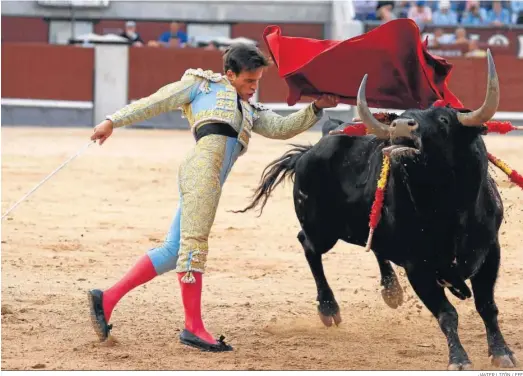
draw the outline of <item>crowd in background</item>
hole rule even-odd
[[[139,47],[141,46],[173,48],[200,47],[206,50],[218,50],[222,48],[216,41],[210,40],[209,42],[193,43],[189,42],[188,34],[183,29],[181,23],[173,21],[169,25],[169,29],[159,35],[158,39],[145,42],[140,35],[137,29],[137,24],[133,21],[127,21],[125,24],[125,28],[120,35],[128,40],[131,45]]]
[[[453,46],[465,51],[464,55],[470,57],[482,57],[486,55],[486,49],[475,39],[467,37],[467,27],[504,27],[523,23],[523,1],[477,1],[473,0],[459,1],[440,0],[436,1],[372,1],[358,0],[353,2],[355,9],[355,19],[363,21],[379,22],[383,23],[400,18],[410,18],[417,24],[422,32],[428,26],[436,27],[429,37],[429,47],[435,48],[445,46]],[[443,28],[453,27],[453,33],[444,32]]]
[[[169,29],[162,33],[157,40],[151,40],[145,43],[137,30],[136,22],[132,21],[127,21],[125,25],[125,30],[119,35],[129,40],[129,41],[133,46],[142,46],[146,45],[154,47],[161,47],[182,48],[186,46],[188,41],[188,35],[180,28],[180,24],[176,22],[170,22]]]
[[[438,47],[446,45],[468,45],[467,56],[484,56],[486,50],[479,48],[478,41],[467,37],[467,27],[497,27],[518,24],[523,24],[523,1],[477,1],[473,0],[459,1],[440,0],[436,1],[378,1],[354,0],[355,19],[363,21],[378,22],[384,23],[399,18],[409,18],[415,21],[422,32],[426,25],[448,27],[456,27],[452,33],[444,33],[443,29],[437,28],[430,34],[429,43],[430,47]],[[197,47],[189,42],[187,34],[178,22],[172,22],[167,30],[155,40],[143,41],[140,35],[135,22],[128,21],[121,35],[129,40],[133,46],[142,46],[176,48]],[[199,46],[205,49],[214,50],[221,48],[217,42],[210,42]]]
[[[425,25],[451,25],[474,26],[497,26],[515,24],[523,24],[523,1],[478,1],[474,0],[458,1],[441,0],[437,1],[375,1],[357,0],[353,2],[356,14],[355,18],[362,21],[380,21],[385,22],[399,18],[412,18],[421,28]]]

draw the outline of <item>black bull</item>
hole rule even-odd
[[[446,107],[434,107],[424,110],[408,110],[392,119],[390,124],[380,123],[369,111],[365,97],[366,76],[358,94],[358,109],[361,119],[371,134],[364,136],[329,135],[326,128],[320,141],[312,146],[296,146],[266,167],[253,201],[244,211],[255,207],[262,201],[262,210],[273,189],[288,176],[294,179],[293,197],[296,213],[302,229],[298,235],[316,283],[319,315],[326,326],[341,322],[339,307],[326,279],[322,263],[322,255],[332,249],[339,239],[355,245],[365,246],[369,232],[369,216],[382,166],[383,153],[389,153],[391,162],[389,182],[386,189],[381,219],[374,234],[372,249],[377,258],[381,274],[382,294],[388,305],[394,308],[402,303],[402,291],[389,261],[404,268],[409,281],[419,298],[436,318],[447,340],[449,353],[449,369],[469,369],[471,363],[458,335],[458,313],[445,295],[445,287],[462,300],[472,295],[464,281],[470,279],[476,308],[486,328],[489,355],[494,365],[513,368],[518,362],[506,343],[498,325],[498,310],[494,298],[494,288],[500,264],[500,248],[498,233],[503,217],[503,206],[497,187],[488,170],[487,152],[482,137],[484,130],[483,124],[493,116],[499,103],[499,84],[493,61],[489,51],[489,78],[486,98],[482,108],[471,112],[462,112]]]

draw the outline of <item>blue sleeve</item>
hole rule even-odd
[[[159,40],[161,42],[167,42],[165,43],[169,42],[170,36],[170,32],[165,32],[160,35]]]
[[[503,9],[502,16],[503,14],[503,23],[509,25],[507,24],[511,24],[511,20],[510,13],[507,9]]]
[[[187,43],[188,41],[188,37],[186,33],[182,31],[183,32],[179,32],[178,35],[179,38],[181,43]]]
[[[466,14],[462,16],[461,24],[463,25],[467,25],[471,24],[471,19],[469,15],[467,14]]]
[[[482,8],[480,8],[480,15],[483,20],[486,20],[487,18],[487,13],[486,9]]]

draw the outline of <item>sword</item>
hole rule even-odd
[[[19,200],[10,208],[7,211],[1,218],[2,220],[13,210],[22,202],[26,199],[55,174],[83,152],[85,150],[91,146],[92,144],[97,143],[95,139],[84,146],[75,154],[63,163],[38,184],[30,191]]]

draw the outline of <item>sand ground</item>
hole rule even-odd
[[[207,354],[179,345],[177,337],[183,326],[183,312],[176,275],[170,272],[134,290],[120,302],[112,316],[113,333],[118,343],[99,344],[90,325],[85,291],[92,287],[107,288],[125,273],[140,255],[163,240],[177,204],[177,167],[194,142],[186,131],[154,131],[126,129],[116,132],[103,147],[93,146],[49,181],[2,222],[2,369],[104,370],[161,369],[279,370],[312,369],[384,370],[393,369],[445,369],[447,364],[446,341],[435,320],[414,294],[399,267],[400,280],[406,291],[406,302],[396,310],[388,308],[381,299],[378,268],[374,256],[361,248],[340,243],[324,258],[327,277],[341,307],[343,322],[340,327],[325,328],[317,316],[315,284],[296,236],[299,226],[293,210],[290,184],[278,188],[259,219],[255,212],[234,215],[227,210],[242,208],[247,203],[265,165],[288,149],[288,142],[253,137],[249,152],[238,161],[225,187],[210,241],[211,248],[204,288],[204,319],[209,330],[216,334],[224,334],[237,351],[225,354]],[[87,142],[91,129],[2,128],[2,213],[24,194]],[[496,172],[506,209],[506,218],[501,230],[502,262],[496,292],[502,330],[509,345],[523,361],[523,225],[523,191],[507,183],[506,177]],[[463,302],[451,297],[459,313],[461,339],[476,369],[491,369],[483,324],[471,300]],[[523,170],[523,137],[487,136],[486,141],[490,151],[517,169]],[[320,134],[309,133],[294,138],[295,142],[315,142]]]

